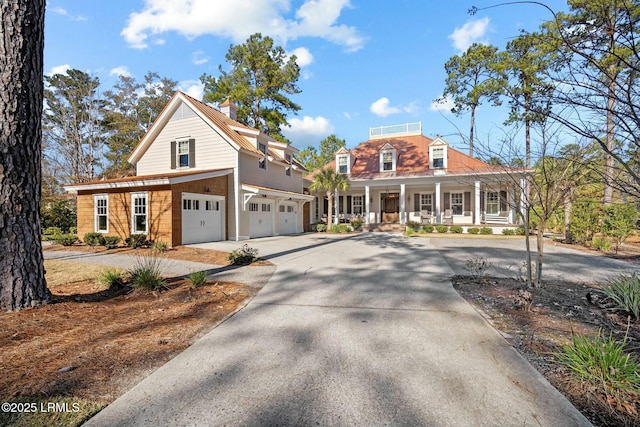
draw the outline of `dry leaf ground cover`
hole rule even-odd
[[[524,356],[596,426],[640,426],[640,395],[633,394],[620,398],[615,398],[578,379],[565,367],[559,363],[557,353],[577,335],[595,336],[599,333],[605,336],[611,336],[620,341],[627,337],[628,343],[625,350],[640,361],[640,321],[629,318],[625,313],[613,309],[600,290],[600,285],[592,283],[574,283],[567,281],[544,281],[542,288],[528,289],[522,281],[514,278],[456,276],[452,281],[457,292],[478,309],[514,346]],[[608,254],[616,258],[636,262],[640,257],[640,249],[635,245],[626,245],[618,254]],[[521,303],[523,289],[531,293],[530,306]]]
[[[18,406],[18,402],[37,404],[37,417],[0,412],[0,425],[76,425],[116,398],[195,341],[219,322],[245,304],[259,289],[240,283],[210,281],[203,286],[195,288],[185,279],[168,282],[165,289],[157,291],[132,291],[127,288],[106,289],[96,284],[97,274],[108,267],[67,261],[46,261],[47,274],[53,298],[49,306],[12,313],[0,313],[0,402],[14,402],[14,409],[34,409],[26,405]],[[226,264],[227,253],[191,248],[179,248],[165,253],[168,257],[214,264]],[[53,410],[46,414],[46,406],[59,401],[63,411]],[[146,254],[144,249],[133,250],[123,248],[112,252]],[[71,249],[97,251],[101,249],[76,246]]]

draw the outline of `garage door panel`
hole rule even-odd
[[[297,217],[296,206],[293,204],[281,204],[278,209],[278,230],[280,235],[291,234],[296,233],[297,229]]]
[[[254,238],[271,236],[274,234],[273,225],[274,220],[273,203],[274,202],[265,201],[261,202],[253,202],[249,204],[249,221],[250,237]]]
[[[182,210],[182,238],[183,244],[198,243],[223,240],[224,236],[224,198],[220,196],[211,196],[188,193],[183,193]]]

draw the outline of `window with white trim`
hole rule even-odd
[[[444,147],[434,147],[432,150],[432,156],[433,168],[444,168]]]
[[[381,160],[381,171],[395,171],[395,152],[393,151],[385,151],[381,152],[382,159]]]
[[[95,218],[94,223],[94,228],[95,232],[108,233],[108,195],[104,194],[105,195],[94,195],[94,214]]]
[[[179,168],[189,168],[189,142],[188,138],[183,140],[177,140],[176,143],[177,147],[176,148],[177,162],[176,162]]]
[[[339,156],[338,157],[338,173],[344,174],[348,174],[349,173],[348,162],[348,156],[346,155],[341,155]]]
[[[285,168],[285,175],[291,177],[292,173],[291,174],[292,166],[292,158],[291,154],[285,154],[285,160],[287,163],[286,167]]]
[[[463,193],[451,193],[450,197],[452,213],[455,215],[462,215],[464,211],[464,205],[463,203],[464,197]]]
[[[133,215],[132,220],[132,233],[137,234],[146,234],[148,231],[148,223],[147,219],[148,213],[148,207],[147,202],[148,200],[147,193],[132,193],[132,211]]]
[[[352,213],[356,215],[362,215],[363,211],[363,196],[352,196]]]
[[[263,155],[259,160],[259,168],[262,169],[266,170],[267,168],[267,154],[268,152],[267,145],[263,143],[258,143],[258,148],[263,154]]]
[[[420,210],[423,211],[433,212],[433,206],[432,202],[433,200],[431,192],[426,194],[420,194]]]
[[[486,213],[489,214],[498,214],[499,212],[499,192],[488,192],[487,194]]]

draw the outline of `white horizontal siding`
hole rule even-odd
[[[159,174],[171,172],[171,153],[170,142],[180,138],[191,138],[195,139],[195,170],[203,170],[236,167],[237,151],[201,119],[197,116],[170,120],[161,131],[137,164],[137,172],[139,176],[144,175]]]
[[[269,162],[266,171],[258,167],[258,158],[242,153],[240,155],[240,179],[241,183],[266,187],[286,191],[302,193],[303,189],[303,181],[301,172],[292,171],[292,176],[285,175],[285,165]]]

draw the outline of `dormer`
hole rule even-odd
[[[397,149],[392,145],[387,143],[380,149],[379,156],[379,172],[387,172],[396,171],[397,159]]]
[[[336,172],[343,174],[351,174],[352,157],[351,152],[344,147],[341,147],[336,153]]]
[[[446,169],[448,165],[448,143],[438,136],[432,143],[429,147],[429,167],[432,169]]]

